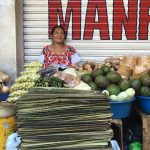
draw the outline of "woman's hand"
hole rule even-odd
[[[50,65],[56,68],[58,71],[58,60],[55,61]]]

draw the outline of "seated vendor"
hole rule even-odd
[[[44,46],[43,50],[39,58],[39,60],[43,65],[44,69],[45,68],[52,65],[56,67],[60,70],[63,70],[67,68],[72,66],[76,66],[80,60],[80,58],[75,49],[71,46],[65,44],[65,38],[66,34],[65,33],[65,29],[61,26],[54,26],[51,32],[51,35],[52,43],[53,44]]]

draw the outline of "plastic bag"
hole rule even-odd
[[[6,146],[6,150],[19,150],[19,146],[21,143],[21,137],[17,134],[19,133],[14,133],[10,135],[7,139]]]
[[[129,145],[129,150],[142,150],[142,144],[139,142],[134,142]]]
[[[138,58],[138,65],[145,66],[150,66],[150,56],[142,56]]]
[[[123,59],[123,63],[128,66],[129,65],[133,65],[133,66],[137,65],[137,63],[138,57],[136,56],[124,56]]]
[[[119,66],[117,72],[123,77],[121,78],[129,79],[129,78],[132,74],[133,71],[130,67],[123,64],[119,64],[121,65]]]
[[[120,148],[116,140],[112,140],[110,141],[112,146],[112,150],[120,150]]]
[[[137,65],[137,66],[134,67],[133,71],[133,75],[135,75],[139,73],[141,73],[148,70],[148,68],[146,67]]]
[[[81,81],[80,84],[79,84],[73,88],[79,90],[84,90],[91,91],[91,87],[87,84],[82,81]]]

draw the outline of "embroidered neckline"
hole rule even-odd
[[[60,55],[64,55],[66,53],[68,46],[64,45],[66,46],[65,50],[58,54],[57,55],[55,48],[54,51],[52,51],[51,46],[50,44],[48,47],[48,50],[53,54],[60,56]]]

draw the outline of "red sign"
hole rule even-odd
[[[58,23],[59,22],[64,27],[66,31],[68,31],[70,19],[72,16],[72,39],[75,40],[80,40],[82,35],[83,40],[92,40],[94,35],[93,34],[95,29],[99,31],[99,35],[101,40],[110,40],[110,36],[109,34],[110,30],[109,28],[108,9],[107,5],[106,0],[88,0],[86,11],[85,20],[84,24],[85,24],[83,33],[81,33],[82,15],[82,0],[68,0],[67,3],[66,11],[64,13],[63,10],[62,0],[49,0],[49,34],[54,25],[55,27]],[[113,16],[112,21],[113,19],[112,26],[112,39],[115,40],[122,40],[123,27],[124,29],[127,40],[148,40],[148,30],[150,19],[149,11],[150,5],[150,0],[139,0],[140,2],[138,6],[138,0],[128,0],[128,12],[126,13],[124,4],[124,0],[113,0]],[[96,21],[95,22],[96,15],[98,16],[98,20]],[[139,14],[138,12],[139,9]]]

